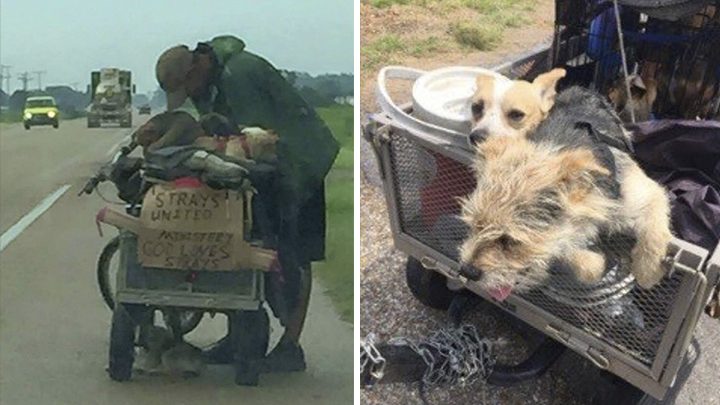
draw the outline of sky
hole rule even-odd
[[[279,68],[303,71],[313,74],[353,72],[353,0],[107,0],[70,0],[54,1],[0,0],[0,63],[11,66],[11,91],[22,86],[16,75],[24,71],[46,71],[42,79],[42,86],[74,83],[78,90],[84,90],[89,81],[90,71],[105,67],[118,67],[132,70],[138,93],[151,91],[158,87],[153,71],[157,57],[170,46],[181,44],[194,48],[197,42],[208,40],[217,35],[232,34],[244,40],[248,50],[264,57]],[[36,77],[27,87],[37,88]]]

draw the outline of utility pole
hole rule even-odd
[[[29,76],[29,72],[26,71],[21,74],[18,75],[18,80],[22,82],[23,84],[23,91],[27,91],[27,84],[28,82],[34,80],[30,77]]]
[[[2,79],[5,79],[6,94],[10,95],[10,80],[11,76],[10,71],[11,66],[9,65],[1,65],[0,63],[0,87],[2,84]]]
[[[48,72],[44,71],[33,71],[32,73],[36,74],[37,75],[38,83],[38,90],[42,91],[42,75],[43,75]]]

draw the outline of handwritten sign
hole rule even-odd
[[[154,185],[144,198],[140,220],[142,228],[138,235],[138,255],[142,264],[149,267],[203,270],[235,270],[244,263],[249,262],[250,246],[243,240],[244,218],[243,197],[240,193],[214,190],[207,187],[182,188],[166,185]]]

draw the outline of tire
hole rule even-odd
[[[59,122],[54,122],[53,124],[53,128],[58,129],[59,127]]]
[[[236,348],[234,361],[235,373],[235,380],[236,384],[246,386],[257,386],[259,382],[259,378],[263,365],[263,360],[268,349],[270,329],[268,316],[265,308],[261,306],[258,310],[250,311],[238,311],[233,314],[231,335]]]
[[[29,124],[25,123],[24,124],[24,128],[27,130],[29,130],[31,127]]]
[[[446,278],[442,275],[426,268],[418,260],[413,257],[409,257],[406,264],[406,282],[413,296],[424,305],[439,310],[447,310],[455,293],[447,287]]]
[[[103,299],[105,303],[110,310],[114,310],[115,306],[115,292],[111,282],[111,266],[113,258],[119,250],[120,241],[120,237],[116,236],[108,242],[102,251],[98,259],[96,273],[98,285]],[[181,331],[183,335],[189,333],[197,327],[204,315],[203,311],[186,310],[181,312],[180,316],[181,326]]]
[[[132,369],[134,361],[134,353],[136,325],[130,312],[134,306],[133,305],[117,305],[113,311],[110,336],[109,360],[108,365],[108,372],[111,379],[117,381],[126,381],[130,379],[132,375]]]
[[[96,272],[98,285],[104,301],[109,309],[113,310],[115,306],[114,293],[110,280],[111,263],[114,255],[118,252],[120,240],[119,236],[116,236],[108,242],[108,243],[103,249],[98,259]]]

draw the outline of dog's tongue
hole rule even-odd
[[[489,289],[488,292],[492,298],[493,297],[495,300],[503,302],[510,294],[512,290],[512,286],[500,286],[502,287],[497,287]]]

